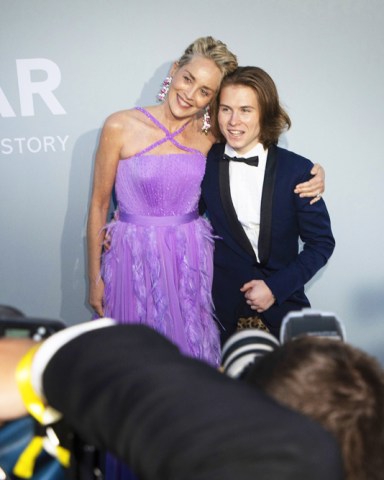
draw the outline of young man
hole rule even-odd
[[[262,69],[255,67],[241,67],[223,80],[219,101],[218,120],[220,129],[227,143],[215,144],[208,155],[207,167],[202,187],[202,199],[216,234],[214,262],[213,296],[217,317],[222,329],[222,343],[237,329],[238,318],[258,315],[274,336],[278,336],[281,322],[287,312],[311,306],[304,292],[304,286],[328,260],[334,249],[335,244],[327,209],[322,199],[314,203],[295,193],[295,186],[310,179],[313,165],[309,160],[277,146],[280,134],[291,125],[290,118],[280,105],[277,89],[271,77]],[[303,248],[299,250],[299,240],[303,241]]]

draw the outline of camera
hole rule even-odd
[[[330,338],[337,340],[346,341],[345,327],[339,318],[333,313],[319,311],[307,308],[300,311],[293,311],[288,313],[283,319],[280,332],[280,343],[283,344],[300,336],[314,336]]]
[[[300,311],[291,311],[283,318],[279,340],[271,334],[262,330],[252,329],[245,329],[238,332],[231,336],[224,345],[222,351],[222,361],[221,363],[224,373],[233,378],[239,378],[248,366],[255,361],[258,357],[263,356],[269,352],[273,351],[281,345],[302,336],[313,336],[331,338],[337,341],[345,341],[346,338],[344,325],[334,313],[320,311],[308,308]]]
[[[28,338],[36,341],[40,341],[46,339],[54,333],[66,328],[66,325],[62,322],[58,320],[45,319],[26,317],[20,317],[18,318],[0,318],[0,337],[24,338]]]

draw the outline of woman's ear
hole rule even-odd
[[[179,68],[179,64],[178,61],[175,61],[172,66],[169,73],[169,76],[173,77],[176,72]]]

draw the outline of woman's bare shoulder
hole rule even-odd
[[[116,130],[135,132],[138,129],[142,130],[143,126],[147,126],[152,127],[152,123],[140,110],[136,108],[131,109],[123,110],[115,112],[108,116],[105,122],[104,127]],[[150,107],[145,107],[145,110],[150,110]]]
[[[136,121],[137,117],[137,111],[134,109],[128,109],[124,110],[117,111],[111,114],[106,118],[104,123],[104,127],[112,129],[123,129]]]

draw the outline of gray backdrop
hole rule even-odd
[[[255,64],[267,70],[276,81],[283,102],[291,116],[293,127],[282,139],[282,145],[324,165],[326,172],[326,200],[332,219],[337,246],[331,261],[308,286],[307,291],[314,308],[335,312],[345,323],[349,341],[369,351],[384,361],[383,336],[384,332],[383,187],[384,168],[381,140],[383,134],[384,36],[384,3],[380,0],[197,0],[187,4],[177,1],[81,0],[62,2],[51,0],[0,0],[0,239],[0,302],[16,306],[29,315],[62,319],[71,324],[91,318],[86,300],[85,229],[94,154],[100,129],[106,116],[116,110],[154,103],[156,93],[172,61],[177,59],[187,45],[199,36],[212,35],[223,40],[238,56],[240,64]]]

